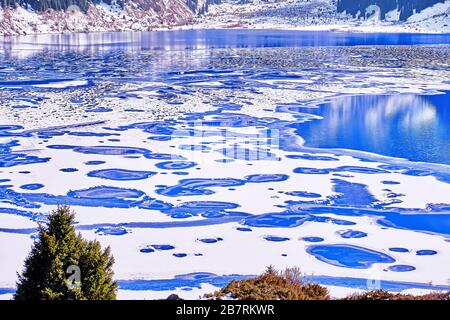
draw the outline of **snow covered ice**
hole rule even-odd
[[[119,285],[119,298],[165,298],[171,293],[193,299],[230,281],[261,273],[269,264],[279,268],[297,266],[314,280],[328,286],[334,296],[366,289],[374,278],[379,286],[391,291],[449,290],[450,232],[450,128],[449,35],[344,34],[325,32],[226,30],[197,30],[133,34],[128,42],[123,41],[129,34],[74,35],[34,36],[42,46],[27,47],[27,37],[1,43],[0,193],[0,297],[9,298],[14,291],[16,278],[36,234],[37,226],[57,204],[68,204],[76,211],[77,229],[83,236],[111,246],[116,262],[114,269]]]

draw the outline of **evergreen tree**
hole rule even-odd
[[[109,300],[116,298],[117,283],[113,279],[112,267],[114,263],[109,247],[102,251],[99,241],[85,241],[73,228],[74,215],[67,206],[61,206],[49,216],[48,221],[45,225],[39,224],[39,236],[25,262],[25,268],[17,283],[17,289],[14,299],[19,300]]]

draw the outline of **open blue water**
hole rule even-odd
[[[175,31],[104,33],[49,35],[45,37],[33,36],[34,35],[20,37],[20,43],[31,44],[37,47],[41,46],[58,50],[62,48],[73,48],[79,46],[105,48],[138,48],[146,50],[162,50],[173,49],[178,50],[208,48],[243,48],[276,47],[323,46],[392,45],[450,44],[450,34],[419,34],[397,33],[359,33],[337,32],[307,31],[279,30],[248,30],[232,29],[228,30],[218,29],[216,30],[185,30]],[[17,41],[18,37],[3,37],[3,46],[5,50],[12,47]]]
[[[442,94],[430,95],[365,95],[336,98],[332,102],[321,105],[317,108],[298,108],[299,111],[321,116],[321,119],[294,125],[298,134],[304,138],[307,146],[323,148],[341,148],[365,151],[393,157],[405,158],[413,161],[430,162],[450,164],[450,91]]]

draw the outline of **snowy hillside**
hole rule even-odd
[[[109,5],[103,2],[97,3],[88,3],[86,7],[70,6],[64,10],[49,9],[42,11],[34,10],[31,6],[11,8],[2,9],[0,13],[0,34],[10,35],[19,34],[44,33],[81,32],[104,31],[143,30],[148,30],[157,27],[168,27],[187,23],[194,17],[194,13],[189,8],[184,0],[134,0],[125,2],[121,5],[116,2]]]
[[[354,10],[345,11],[344,4],[350,1],[336,0],[294,0],[280,1],[244,0],[248,3],[242,4],[242,0],[224,0],[218,5],[210,5],[208,13],[196,19],[200,27],[236,27],[317,30],[332,30],[366,32],[415,32],[446,33],[450,32],[450,0],[436,3],[422,10],[413,10],[411,15],[404,14],[405,21],[401,21],[402,12],[406,12],[405,3],[409,1],[413,3],[417,0],[397,0],[402,2],[404,6],[398,5],[392,10],[386,12],[375,10],[371,10],[375,7],[370,5],[364,9],[360,8],[365,14],[355,14]],[[368,0],[366,1],[351,1],[351,3],[380,3],[380,0]],[[435,2],[438,0],[427,0]]]
[[[357,1],[351,0],[337,0],[337,8],[338,12],[344,12],[349,13],[356,17],[363,17],[375,13],[379,15],[380,19],[384,19],[389,18],[394,12],[397,18],[402,21],[406,21],[411,16],[416,13],[419,13],[423,10],[436,4],[445,2],[445,0],[361,0]]]
[[[266,28],[316,30],[332,30],[366,32],[397,32],[450,33],[450,0],[427,0],[423,1],[413,0],[398,0],[394,1],[376,0],[353,1],[347,0],[102,0],[63,0],[59,1],[39,0],[18,0],[13,4],[9,3],[6,9],[0,9],[0,34],[7,35],[38,33],[85,32],[102,31],[147,30],[175,28]]]
[[[196,20],[201,24],[205,25],[214,23],[222,27],[280,27],[294,28],[307,26],[328,25],[333,24],[337,21],[347,21],[351,18],[349,15],[337,13],[336,0],[316,0],[312,1],[304,0],[270,1],[246,0],[245,4],[240,0],[225,0],[219,5],[211,5],[208,12]]]

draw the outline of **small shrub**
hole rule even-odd
[[[328,290],[322,286],[305,282],[298,268],[289,268],[278,273],[271,265],[263,274],[255,278],[243,280],[235,280],[230,282],[227,286],[212,294],[205,295],[206,298],[213,299],[218,299],[231,298],[241,300],[329,300]]]

